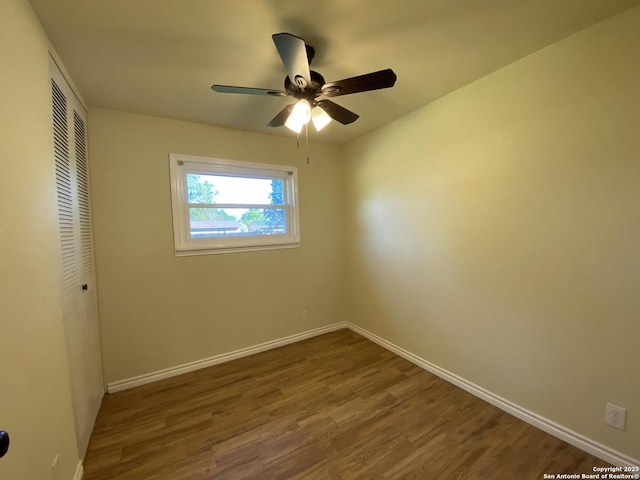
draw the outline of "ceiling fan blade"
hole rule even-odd
[[[305,44],[306,53],[309,66],[311,65],[312,61],[315,56],[315,50],[312,46]]]
[[[322,109],[333,119],[345,125],[355,122],[360,116],[335,103],[329,100],[321,100],[316,104]]]
[[[246,87],[242,87],[225,85],[212,85],[211,88],[214,91],[221,93],[247,94],[256,95],[283,96],[288,95],[283,91],[267,89]]]
[[[304,88],[311,83],[310,76],[309,61],[306,46],[304,40],[298,37],[288,33],[281,33],[272,35],[273,40],[284,65],[287,71],[288,76],[291,82],[301,88]]]
[[[333,82],[327,83],[321,89],[323,95],[331,97],[344,95],[368,91],[393,87],[397,77],[391,68],[379,71],[370,73]]]
[[[276,127],[283,126],[287,120],[291,113],[295,105],[296,104],[290,104],[283,108],[266,126],[272,127]]]

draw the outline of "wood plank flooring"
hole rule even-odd
[[[350,331],[341,330],[270,351],[107,396],[100,412],[85,461],[85,480],[194,480],[385,479],[542,479],[545,473],[591,474],[593,467],[607,464],[507,414]]]

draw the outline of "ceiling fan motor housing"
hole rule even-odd
[[[286,93],[297,99],[307,99],[312,105],[315,98],[323,93],[320,91],[325,83],[324,77],[316,71],[310,71],[311,81],[306,87],[302,87],[291,82],[288,76],[285,77],[284,86]],[[304,83],[306,83],[305,79],[301,77]]]

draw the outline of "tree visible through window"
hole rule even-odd
[[[274,231],[284,230],[286,226],[285,224],[284,211],[280,209],[270,209],[263,212],[264,219],[269,227]],[[272,180],[271,185],[272,191],[268,194],[272,204],[277,205],[283,205],[283,182],[281,181]]]
[[[195,203],[214,203],[214,198],[218,192],[209,181],[199,182],[197,175],[187,175],[188,192],[188,196]],[[224,210],[218,209],[193,208],[190,212],[190,219],[195,221],[204,220],[234,220],[235,218],[228,214]]]

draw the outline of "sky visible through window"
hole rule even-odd
[[[270,194],[272,191],[272,179],[253,178],[213,175],[193,175],[198,177],[198,182],[204,186],[207,182],[213,185],[212,190],[217,193],[213,197],[215,203],[256,204],[271,204]],[[249,210],[235,208],[233,209],[222,209],[228,214],[238,218]]]

